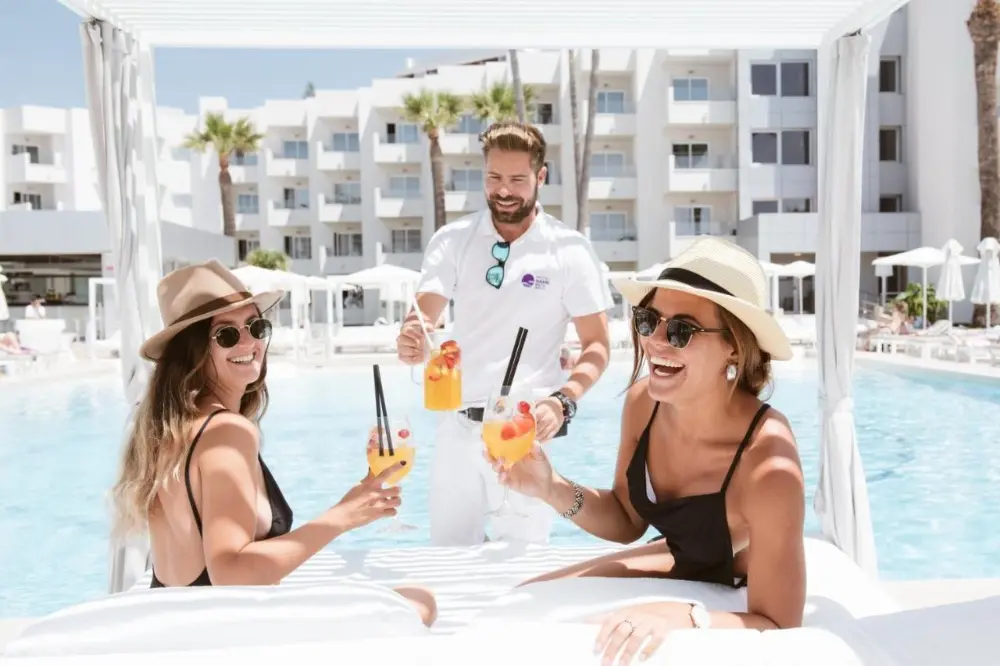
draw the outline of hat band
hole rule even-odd
[[[252,299],[253,295],[249,292],[245,291],[231,293],[225,296],[213,299],[187,312],[175,320],[171,325],[175,325],[191,319],[199,317],[242,301]]]
[[[730,292],[716,283],[690,270],[679,268],[668,268],[661,273],[658,279],[665,280],[670,280],[682,283],[692,287],[712,291],[730,296],[734,295]]]

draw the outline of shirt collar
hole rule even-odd
[[[502,240],[494,226],[489,208],[487,208],[480,213],[480,217],[478,223],[479,227],[479,231],[482,235],[496,238],[498,240]],[[534,221],[525,234],[517,240],[530,238],[539,233],[547,218],[547,214],[541,204],[536,202],[536,215]]]

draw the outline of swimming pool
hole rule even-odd
[[[1000,385],[911,372],[903,373],[860,367],[855,380],[858,429],[873,510],[881,574],[887,579],[1000,577],[1000,446]],[[125,412],[117,373],[93,379],[4,387],[0,410],[0,617],[35,616],[106,593],[108,551],[105,494],[115,475]],[[296,512],[296,522],[310,519],[335,502],[366,472],[362,446],[374,414],[370,366],[317,370],[274,369],[269,383],[273,402],[264,422],[264,455]],[[618,438],[621,394],[629,373],[628,363],[615,363],[583,402],[570,436],[550,447],[555,466],[580,483],[606,485],[612,473]],[[818,454],[817,371],[812,363],[780,364],[772,403],[790,418],[799,439],[810,495],[816,483]],[[364,547],[427,543],[426,493],[430,449],[418,451],[415,468],[405,486],[404,519],[422,529],[399,534],[382,534],[373,526],[344,536],[334,546]],[[421,410],[421,393],[404,367],[384,367],[390,414],[408,413],[418,444],[432,431],[435,415]],[[556,521],[553,543],[587,542],[592,539],[567,521]],[[809,496],[808,530],[817,530]]]

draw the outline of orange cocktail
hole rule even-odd
[[[456,411],[462,407],[461,353],[457,342],[450,340],[443,343],[439,349],[432,350],[424,371],[424,402],[426,410],[437,411]]]
[[[373,475],[377,475],[397,462],[405,461],[406,465],[390,476],[386,481],[386,485],[395,485],[402,481],[413,468],[415,449],[410,442],[410,430],[404,426],[392,431],[392,450],[391,454],[385,443],[386,439],[383,433],[383,447],[381,456],[378,444],[378,425],[370,430],[367,446],[367,461]]]
[[[536,435],[536,426],[531,404],[526,401],[518,401],[515,409],[501,419],[491,419],[485,418],[482,427],[482,437],[489,453],[494,459],[502,459],[508,468],[525,456],[532,450]]]

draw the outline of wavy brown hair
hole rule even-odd
[[[144,396],[134,412],[134,418],[126,443],[119,476],[111,491],[114,535],[124,536],[144,532],[150,515],[156,508],[158,491],[172,481],[179,481],[183,465],[192,442],[192,431],[203,415],[197,404],[199,398],[212,389],[213,368],[209,352],[211,319],[205,319],[184,329],[169,341],[160,359],[156,362]],[[266,385],[267,362],[265,353],[259,378],[247,388],[240,405],[240,414],[257,424],[266,412],[268,397]]]
[[[754,334],[741,320],[723,307],[718,306],[718,310],[727,339],[733,347],[736,358],[737,376],[733,384],[733,391],[742,390],[759,397],[772,381],[771,354],[762,350]],[[633,323],[631,327],[631,334],[633,346],[633,367],[628,386],[631,387],[638,379],[645,360],[645,354],[640,343],[638,334]],[[655,294],[654,288],[640,301],[638,307],[648,307]]]

